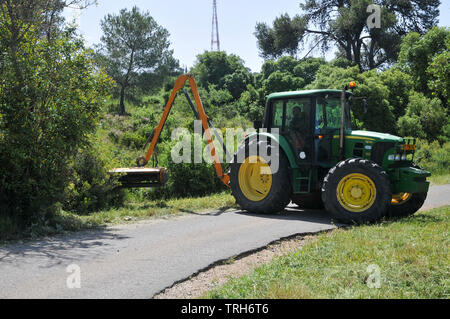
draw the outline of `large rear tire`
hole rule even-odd
[[[279,148],[264,142],[259,142],[259,149],[264,151],[252,153],[252,150],[257,148],[251,147],[253,143],[257,143],[256,138],[241,146],[235,155],[234,160],[230,167],[230,180],[232,193],[240,207],[250,213],[265,214],[273,214],[282,211],[290,201],[291,189],[289,178],[288,162],[284,154]],[[274,172],[271,168],[272,161],[279,161],[278,170]],[[239,159],[245,160],[239,164]]]
[[[377,164],[371,161],[357,158],[353,158],[340,162],[330,170],[324,180],[322,188],[322,197],[326,210],[331,213],[336,220],[345,223],[350,223],[361,224],[375,222],[386,216],[392,199],[392,195],[390,181],[386,172]]]
[[[412,215],[418,211],[423,205],[427,197],[427,193],[401,193],[397,194],[394,194],[392,198],[391,204],[388,212],[388,216],[392,218],[399,218],[406,217]]]

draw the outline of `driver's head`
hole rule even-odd
[[[301,108],[298,106],[297,106],[293,108],[293,116],[296,117],[300,117],[302,113]]]

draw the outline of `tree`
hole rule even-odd
[[[354,94],[357,97],[363,97],[367,99],[367,113],[364,109],[360,100],[353,101],[351,107],[354,118],[354,122],[366,129],[374,131],[390,133],[396,133],[396,119],[393,113],[394,109],[390,103],[389,98],[390,91],[388,86],[384,83],[379,75],[375,70],[359,73],[359,68],[356,66],[348,68],[342,68],[327,64],[320,67],[315,79],[311,84],[306,87],[308,89],[341,89],[351,81],[355,81],[357,84]]]
[[[286,72],[279,71],[277,70],[271,74],[267,79],[263,81],[263,90],[266,94],[270,94],[276,92],[281,92],[294,90],[299,90],[304,87],[304,80],[301,78],[293,76]]]
[[[135,6],[129,11],[123,8],[118,15],[108,14],[101,22],[101,28],[103,32],[101,39],[101,43],[98,49],[98,59],[101,65],[106,69],[108,74],[115,80],[120,89],[120,100],[119,111],[123,116],[126,112],[124,102],[128,88],[136,87],[138,77],[144,73],[157,74],[162,76],[170,70],[178,68],[178,62],[173,57],[173,50],[168,49],[170,45],[169,38],[169,32],[155,21],[148,12],[141,13],[139,9]]]
[[[202,54],[197,55],[197,59],[191,71],[191,72],[195,77],[199,85],[206,88],[211,84],[215,85],[219,88],[224,88],[225,81],[224,78],[229,75],[236,73],[233,77],[236,81],[249,83],[251,76],[249,70],[245,67],[244,62],[241,58],[233,54],[228,54],[223,51],[206,51]],[[230,87],[230,77],[226,81]]]
[[[16,34],[12,36],[13,39],[16,35],[19,39],[25,33],[29,31],[31,26],[42,35],[47,37],[47,41],[51,39],[53,34],[61,31],[65,20],[62,14],[63,10],[67,8],[72,8],[82,10],[93,4],[95,4],[97,0],[1,0],[3,18],[7,15],[9,16],[9,30]]]
[[[432,90],[432,94],[440,98],[446,108],[448,108],[450,97],[450,51],[446,51],[434,57],[432,62],[427,69],[427,73],[431,79],[428,82],[429,89]]]
[[[71,30],[63,32],[55,31],[50,39],[42,35],[42,8],[35,2],[17,2],[3,1],[1,5],[0,20],[0,73],[0,163],[0,214],[18,217],[23,225],[42,220],[54,211],[55,203],[64,201],[65,190],[69,183],[71,175],[70,161],[74,153],[88,144],[88,135],[95,129],[97,120],[111,82],[104,72],[98,71],[91,58],[92,52],[85,49],[82,40],[76,37]]]
[[[398,128],[401,135],[421,138],[425,138],[430,142],[438,139],[442,135],[443,127],[449,122],[445,110],[442,106],[441,101],[437,98],[429,99],[421,93],[416,92],[412,92],[409,101],[406,111],[406,114],[398,120]]]
[[[263,64],[260,76],[258,78],[261,86],[265,95],[275,92],[280,91],[298,90],[311,83],[315,78],[316,73],[321,65],[326,63],[324,59],[318,58],[309,58],[301,60],[300,61],[290,56],[283,56],[276,61],[270,60],[267,61]]]
[[[389,63],[394,62],[398,54],[401,38],[411,30],[423,34],[437,22],[439,0],[423,0],[403,1],[381,0],[306,0],[300,6],[304,14],[295,16],[291,18],[286,13],[276,18],[271,27],[264,23],[257,23],[255,32],[261,56],[265,58],[275,58],[285,54],[295,56],[299,49],[303,49],[307,43],[314,43],[312,49],[318,47],[325,51],[332,45],[337,46],[339,56],[343,57],[359,66],[361,70],[377,68]],[[366,23],[371,13],[367,9],[369,5],[374,3],[381,7],[381,28],[369,28]]]
[[[294,67],[293,72],[295,76],[303,78],[305,82],[305,85],[309,84],[314,81],[316,73],[320,67],[321,66],[325,64],[326,64],[325,60],[321,58],[308,58],[301,61]]]
[[[422,36],[418,33],[412,32],[403,39],[399,56],[399,67],[405,72],[411,75],[414,81],[416,90],[423,93],[429,97],[432,97],[432,91],[436,88],[441,92],[444,87],[439,84],[439,87],[435,87],[432,83],[436,80],[441,80],[448,84],[448,76],[445,80],[445,56],[450,49],[450,29],[443,27],[434,27]],[[431,82],[431,88],[428,86]],[[437,56],[442,54],[439,58]],[[444,102],[446,102],[444,97]]]
[[[64,19],[61,15],[63,9],[72,6],[76,6],[81,9],[93,4],[97,0],[1,0],[0,5],[1,22],[0,35],[4,48],[8,53],[18,81],[20,86],[23,79],[23,72],[20,68],[18,58],[20,54],[19,49],[20,45],[25,41],[27,35],[31,33],[46,36],[48,41],[50,41],[53,33],[61,31],[61,27]]]
[[[224,89],[230,92],[234,99],[239,99],[241,95],[246,89],[248,84],[252,83],[252,77],[250,73],[246,70],[240,70],[235,71],[231,74],[225,75],[221,81],[221,83]]]
[[[404,115],[409,102],[409,99],[411,92],[414,88],[414,82],[412,78],[409,74],[403,72],[397,68],[391,68],[384,71],[379,74],[380,79],[384,85],[388,88],[388,98],[389,103],[392,107],[392,111],[396,119]]]

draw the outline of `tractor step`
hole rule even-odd
[[[166,168],[154,168],[136,167],[134,168],[118,168],[110,170],[109,173],[113,175],[117,175],[122,188],[141,188],[158,187],[162,186],[167,182],[168,178],[168,172]]]

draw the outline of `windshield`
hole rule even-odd
[[[331,97],[325,96],[317,99],[316,109],[315,126],[316,134],[330,129],[339,129],[340,127],[341,112],[340,97]],[[351,129],[351,123],[349,109],[348,101],[346,99],[346,104],[345,108],[346,110],[344,128],[347,129]]]

